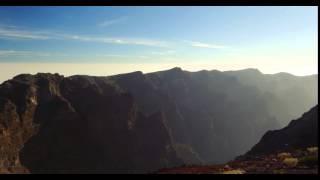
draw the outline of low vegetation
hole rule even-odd
[[[298,159],[296,158],[285,158],[283,161],[283,163],[290,167],[296,167],[298,163]]]
[[[167,169],[163,169],[157,172],[160,173],[183,174],[187,173],[196,174],[318,174],[318,155],[314,153],[317,151],[317,147],[311,147],[313,148],[298,149],[288,152],[272,153],[264,155],[252,156],[232,161],[226,164],[219,165],[197,166],[186,166],[179,168]]]

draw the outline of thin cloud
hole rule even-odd
[[[127,17],[121,17],[119,18],[113,19],[109,19],[102,22],[97,25],[100,27],[105,27],[115,24],[124,22],[129,18]]]
[[[0,57],[18,56],[24,56],[22,57],[29,56],[39,56],[43,57],[56,56],[68,56],[65,54],[54,53],[44,52],[26,51],[9,50],[8,50],[0,50]]]
[[[168,45],[168,43],[163,41],[153,40],[149,39],[135,38],[95,38],[94,41],[99,42],[109,43],[118,44],[136,45],[152,46],[159,47],[167,47]]]
[[[21,30],[16,29],[14,26],[8,27],[0,26],[0,38],[11,39],[29,39],[46,40],[51,38],[43,33],[39,32],[33,32],[29,31]]]
[[[211,44],[199,42],[193,41],[183,41],[185,42],[192,46],[193,47],[204,48],[219,49],[223,49],[228,47],[220,45],[215,44]]]
[[[2,23],[0,23],[0,28],[17,28],[17,26],[4,24]]]
[[[93,37],[86,36],[70,35],[62,35],[65,39],[78,40],[78,41],[91,42],[103,43],[114,44],[133,45],[153,46],[158,47],[168,47],[168,43],[164,41],[153,40],[149,39],[137,38],[119,38]]]
[[[150,57],[146,56],[142,56],[141,54],[141,56],[137,55],[139,56],[134,55],[130,55],[116,54],[103,54],[101,55],[101,54],[96,56],[101,57],[106,57],[121,58],[136,58],[145,59]]]
[[[151,52],[151,54],[156,55],[161,55],[159,56],[168,55],[175,53],[175,51],[173,50],[170,50],[166,51],[155,51]]]
[[[11,27],[0,26],[0,39],[18,39],[41,40],[53,40],[51,39],[60,40],[73,40],[86,42],[90,42],[105,43],[112,44],[135,45],[149,46],[160,47],[168,47],[168,43],[169,42],[150,39],[140,38],[126,38],[104,37],[95,37],[82,35],[70,34],[60,33],[49,31],[32,31],[22,30],[19,28],[13,26]]]

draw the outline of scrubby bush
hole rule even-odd
[[[307,148],[307,151],[312,154],[318,154],[318,147],[311,147]]]
[[[276,170],[271,171],[275,174],[285,174],[287,172],[283,169],[279,169],[277,170]]]
[[[285,158],[283,161],[283,163],[290,167],[294,167],[297,166],[298,162],[299,162],[297,158]]]
[[[244,170],[238,169],[233,169],[235,170],[231,170],[223,171],[222,174],[243,174],[246,172]]]
[[[293,156],[289,153],[283,152],[284,153],[280,153],[276,156],[280,159],[283,160],[286,158],[289,158]]]
[[[306,156],[299,159],[299,164],[304,165],[309,167],[313,167],[317,165],[318,163],[318,156]]]

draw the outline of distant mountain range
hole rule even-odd
[[[0,85],[0,170],[9,172],[54,173],[140,173],[151,172],[160,168],[178,166],[184,164],[204,164],[225,162],[248,151],[267,131],[281,128],[318,103],[318,75],[300,77],[283,73],[271,75],[262,74],[258,70],[252,69],[237,71],[210,71],[188,72],[176,67],[170,70],[145,74],[138,72],[105,77],[84,76],[80,75],[67,77],[56,74],[49,74],[41,73],[34,75],[24,74],[16,76]]]

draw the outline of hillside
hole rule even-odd
[[[296,120],[292,120],[289,125],[284,128],[278,130],[268,131],[262,138],[246,155],[251,155],[264,154],[276,151],[285,151],[293,149],[310,147],[311,146],[318,146],[318,105],[307,112],[303,114],[300,118]]]
[[[136,106],[130,94],[123,92],[103,78],[80,76],[65,78],[59,75],[45,74],[38,74],[34,76],[28,75],[17,76],[13,79],[2,84],[0,90],[0,123],[1,133],[0,137],[1,151],[1,165],[9,171],[15,171],[21,169],[21,164],[32,173],[130,173],[146,172],[181,162],[176,156],[172,148],[171,140],[164,123],[160,112],[147,116],[143,115]]]
[[[306,106],[313,106],[316,102],[307,98],[303,101],[297,97],[317,96],[317,93],[310,95],[310,92],[316,92],[317,86],[317,76],[307,77],[308,81],[297,81],[296,86],[302,89],[307,86],[311,91],[297,91],[290,102],[278,95],[271,89],[262,90],[254,85],[249,85],[237,75],[232,75],[226,72],[210,71],[188,72],[176,67],[169,70],[145,74],[138,72],[105,77],[84,76],[80,75],[67,77],[61,75],[40,73],[35,75],[23,74],[15,77],[0,85],[0,166],[3,171],[13,172],[50,173],[94,172],[117,173],[134,173],[151,172],[163,167],[173,167],[185,164],[201,164],[224,163],[249,150],[262,136],[266,131],[280,128],[285,120],[280,120],[276,117],[288,117],[286,112],[282,113],[279,109],[271,108],[270,104],[282,104],[290,113],[294,111],[291,102]],[[278,83],[277,88],[286,89],[287,83]],[[304,79],[304,77],[289,76],[294,79]],[[279,76],[275,75],[271,79],[275,80]]]

